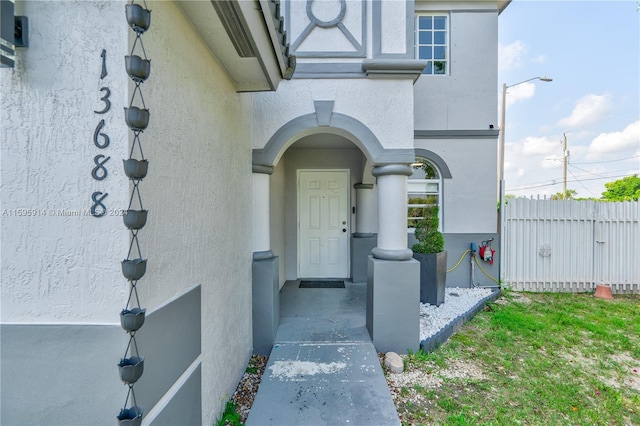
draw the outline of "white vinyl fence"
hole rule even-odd
[[[515,198],[507,201],[503,218],[503,239],[501,265],[501,279],[505,285],[516,290],[538,292],[548,291],[559,292],[591,292],[598,283],[610,285],[614,293],[640,293],[640,202],[608,202]]]

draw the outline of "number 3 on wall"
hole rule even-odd
[[[110,95],[110,89],[107,87],[102,87],[100,90],[105,92],[105,94],[100,100],[104,102],[105,104],[104,108],[102,110],[98,111],[93,111],[97,114],[104,114],[110,110],[111,104],[110,100],[108,99]]]

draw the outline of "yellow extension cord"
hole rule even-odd
[[[464,252],[459,260],[455,266],[445,272],[449,273],[456,269],[459,266],[466,254],[470,253],[470,251],[469,249]]]
[[[478,261],[478,257],[474,256],[475,261],[480,270],[490,279],[494,282],[499,285],[500,284],[498,280],[488,274],[481,265]],[[462,262],[462,261],[467,254],[471,252],[471,250],[467,249],[462,255],[456,265],[446,271],[448,273],[449,273],[456,269]]]

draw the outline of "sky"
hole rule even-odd
[[[563,191],[563,139],[566,135],[569,158],[567,170],[567,188],[577,191],[577,197],[600,198],[605,188],[604,184],[640,172],[640,11],[638,1],[589,1],[513,0],[499,18],[499,86],[496,91],[500,108],[502,83],[514,87],[507,88],[505,132],[505,193],[520,196],[549,196]],[[545,76],[552,78],[553,82],[544,82],[537,79],[518,85],[527,79]]]

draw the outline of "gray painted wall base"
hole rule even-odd
[[[475,242],[479,251],[481,241],[489,239],[493,237],[496,238],[491,244],[492,248],[496,251],[493,265],[478,258],[478,261],[482,267],[488,274],[496,279],[499,279],[499,244],[497,234],[486,233],[488,234],[443,234],[445,241],[445,249],[448,253],[447,264],[447,269],[451,268],[456,265],[463,253],[470,248],[470,243]],[[455,270],[447,274],[447,287],[452,287],[471,288],[471,278],[470,255],[466,254],[461,263]],[[498,285],[484,274],[474,261],[474,280],[475,285],[489,287]],[[475,256],[480,256],[477,252]]]
[[[145,357],[144,373],[135,386],[136,398],[139,406],[143,407],[145,416],[160,402],[163,397],[201,353],[201,286],[197,286],[181,295],[167,304],[147,315],[144,326],[135,334],[141,357]],[[155,418],[173,418],[201,411],[201,389],[192,384],[201,381],[199,367],[183,386],[165,406],[161,406],[161,413]],[[121,339],[119,344],[123,351],[127,343],[126,334]],[[181,424],[190,424],[186,419]],[[126,391],[121,394],[126,397]]]
[[[120,380],[116,366],[126,346],[127,336],[119,325],[89,325],[4,324],[0,326],[1,354],[0,394],[1,398],[0,425],[113,425],[126,397],[126,388]]]
[[[269,355],[273,346],[280,319],[279,292],[279,257],[275,255],[272,259],[254,260],[252,264],[252,298],[253,332],[253,350],[255,354],[262,355]]]
[[[197,368],[163,410],[151,423],[152,426],[173,426],[177,425],[186,426],[197,426],[202,424],[202,412],[200,398],[194,399],[193,395],[200,395],[202,386],[201,371],[201,365]]]
[[[372,236],[368,237],[351,237],[351,278],[354,283],[366,282],[367,278],[368,258],[371,253],[371,251],[377,244],[377,236]]]
[[[454,267],[465,251],[469,249],[471,242],[475,242],[479,251],[481,241],[487,240],[493,237],[495,239],[491,244],[492,248],[496,251],[493,265],[478,258],[478,260],[484,270],[491,276],[497,280],[499,279],[499,236],[495,233],[490,233],[472,234],[443,234],[445,241],[445,251],[447,251],[447,269]],[[454,287],[467,288],[471,288],[470,258],[469,254],[466,254],[459,266],[454,270],[447,273],[446,283],[446,287],[450,288]],[[485,275],[474,262],[475,268],[474,279],[474,283],[479,286],[488,287],[498,286],[499,285]],[[408,247],[412,247],[416,242],[415,238],[413,234],[408,234]]]
[[[126,396],[126,386],[120,381],[117,365],[128,343],[128,336],[119,325],[42,325],[38,324],[4,325],[0,327],[2,372],[0,382],[2,408],[0,425],[85,424],[114,424]],[[201,353],[201,289],[199,285],[147,316],[144,325],[136,334],[138,348],[145,359],[145,372],[135,386],[137,403],[147,415]],[[153,424],[201,424],[201,379],[199,366],[161,410]]]
[[[368,260],[366,325],[375,347],[378,352],[384,352],[393,351],[399,353],[405,353],[409,350],[415,351],[419,349],[420,337],[419,325],[420,267],[419,262],[414,259],[403,261],[390,261],[377,259],[370,256]]]

